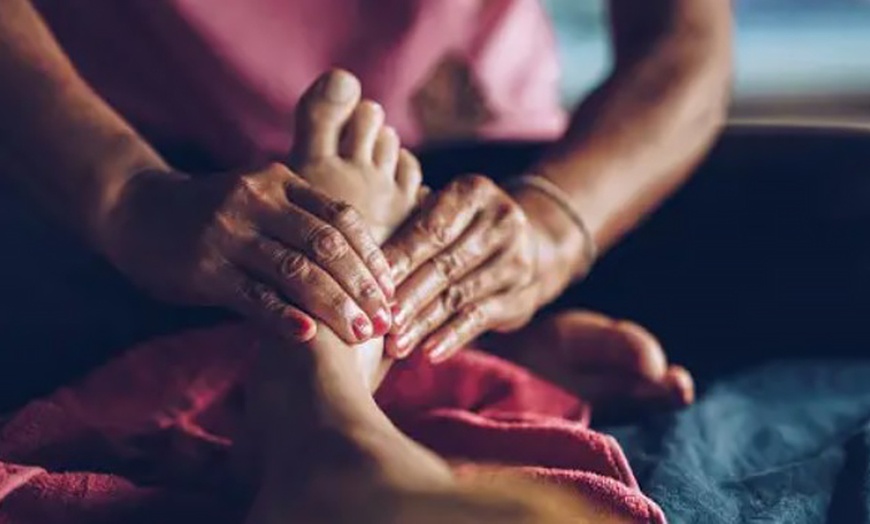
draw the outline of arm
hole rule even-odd
[[[565,136],[555,144],[531,173],[542,175],[566,195],[568,205],[580,215],[595,244],[607,249],[682,183],[710,145],[725,118],[730,80],[731,9],[728,0],[611,0],[611,16],[616,62],[612,75],[576,110]],[[401,357],[419,345],[435,360],[442,360],[486,330],[515,330],[589,269],[584,236],[567,211],[537,189],[522,185],[509,195],[481,176],[470,176],[455,182],[431,198],[416,219],[391,240],[386,250],[398,288],[394,331],[386,346],[391,355]]]
[[[387,262],[357,213],[309,187],[301,178],[279,164],[249,173],[223,173],[197,178],[172,170],[146,141],[81,78],[29,0],[1,0],[0,7],[0,174],[24,187],[49,210],[74,229],[130,279],[155,297],[185,305],[228,307],[293,339],[307,340],[315,335],[315,323],[306,310],[318,316],[349,343],[361,342],[349,319],[365,316],[369,319],[388,306],[385,296],[390,288]],[[342,77],[358,95],[359,85],[349,74]],[[363,293],[370,289],[383,289],[380,293]]]
[[[597,245],[607,249],[684,182],[718,133],[725,119],[730,89],[731,61],[731,6],[728,0],[611,0],[610,16],[616,64],[610,77],[577,108],[566,135],[550,150],[535,170],[565,191],[586,223]],[[573,272],[569,280],[587,271],[580,259],[583,239],[575,225],[548,198],[531,189],[517,191],[514,196],[529,216],[552,241],[553,253],[563,262],[553,267],[571,267]],[[559,282],[545,295],[549,298],[563,289],[565,282]]]
[[[0,5],[0,78],[4,79],[0,84],[0,154],[16,167],[0,171],[0,176],[13,178],[61,219],[87,238],[95,246],[99,245],[99,224],[104,223],[104,216],[117,200],[122,189],[132,174],[143,170],[168,171],[167,166],[159,156],[123,119],[95,94],[77,73],[45,24],[28,0],[4,0]]]

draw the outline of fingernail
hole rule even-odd
[[[336,103],[342,103],[350,101],[354,96],[356,89],[356,81],[354,77],[348,73],[343,71],[336,71],[328,75],[323,86],[323,93],[329,101]]]
[[[352,329],[354,334],[358,340],[363,341],[368,340],[372,335],[373,330],[370,322],[365,316],[359,315],[352,322]]]
[[[411,345],[411,333],[406,333],[399,336],[396,340],[397,358],[403,358],[407,357],[410,353],[412,348]]]
[[[294,338],[304,342],[309,340],[313,337],[316,326],[310,318],[304,317],[298,317],[293,320],[291,331]]]
[[[451,348],[445,341],[431,340],[427,340],[422,346],[421,348],[427,355],[430,361],[434,363],[437,363],[445,359],[446,355]]]
[[[372,317],[372,322],[374,329],[374,336],[383,336],[389,331],[392,326],[392,319],[390,314],[386,309],[381,309]]]

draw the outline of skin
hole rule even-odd
[[[463,481],[455,480],[447,463],[400,432],[374,402],[371,391],[376,387],[383,341],[376,338],[361,346],[348,347],[326,326],[320,326],[315,337],[303,345],[274,338],[261,345],[246,395],[247,443],[239,456],[257,495],[246,521],[250,524],[297,522],[347,523],[354,522],[414,523],[441,522],[625,522],[623,518],[593,499],[578,493],[565,493],[496,471]],[[394,131],[383,124],[383,112],[373,102],[353,100],[336,105],[313,88],[304,95],[297,113],[299,131],[307,137],[293,148],[300,175],[313,186],[357,206],[378,241],[383,241],[416,207],[421,181],[419,165],[410,153],[401,149]],[[326,77],[350,73],[332,70]],[[359,358],[367,353],[375,358]]]
[[[576,109],[566,135],[552,147],[532,172],[546,177],[564,191],[589,228],[598,248],[606,251],[685,181],[719,132],[726,114],[731,66],[731,5],[725,0],[611,0],[609,11],[616,62],[611,76]],[[384,247],[397,287],[393,329],[387,341],[387,352],[399,359],[420,348],[434,361],[442,361],[486,331],[511,331],[526,324],[541,307],[551,301],[590,270],[583,256],[585,239],[573,221],[550,198],[533,189],[519,189],[510,194],[481,174],[462,177],[428,200],[423,210]]]
[[[356,344],[388,331],[391,320],[387,303],[394,289],[385,258],[356,210],[322,193],[280,164],[240,173],[221,173],[195,178],[173,169],[109,106],[80,77],[32,5],[26,0],[5,0],[0,3],[0,109],[0,157],[4,162],[0,174],[25,188],[50,211],[75,230],[142,289],[163,300],[189,305],[228,307],[290,338],[306,340],[315,335],[316,325],[309,312],[320,319],[347,342]],[[338,100],[357,98],[358,83],[318,85],[324,95]]]
[[[384,333],[392,321],[385,305],[395,288],[386,261],[358,212],[305,182],[298,174],[279,164],[252,171],[193,178],[172,168],[84,82],[28,0],[8,0],[0,4],[0,114],[5,115],[0,130],[0,175],[21,185],[146,292],[170,302],[231,308],[292,340],[310,340],[317,332],[316,316],[347,343],[358,344]],[[398,313],[405,331],[387,339],[391,355],[405,354],[424,339],[437,360],[449,357],[457,347],[486,329],[508,330],[521,325],[571,278],[581,240],[574,227],[550,202],[532,191],[508,195],[483,176],[466,177],[427,202],[422,218],[388,247],[401,290]],[[689,162],[684,146],[713,135],[717,104],[688,104],[687,99],[719,100],[709,85],[719,86],[723,38],[715,38],[727,16],[720,4],[709,0],[693,11],[680,1],[667,4],[674,22],[675,31],[635,31],[631,25],[649,29],[643,2],[614,11],[615,25],[629,36],[616,39],[624,49],[646,49],[646,53],[623,52],[617,72],[578,112],[572,129],[539,170],[582,184],[576,197],[614,203],[608,209],[619,218],[626,209],[611,192],[588,189],[621,187],[639,191],[675,183],[689,170],[674,169],[675,143],[680,143],[678,160]],[[638,365],[621,370],[659,386],[671,370],[644,374],[665,358],[654,338],[621,337],[625,323],[579,320],[562,332],[589,342],[570,345],[578,351],[597,351],[599,340],[624,339],[623,350],[643,355]],[[358,98],[358,84],[330,87],[324,84],[317,87],[337,100]],[[331,139],[304,135],[297,147],[313,151]],[[609,230],[583,209],[600,243],[606,244]],[[637,148],[634,143],[670,131],[657,147]],[[657,86],[655,100],[632,93],[646,93],[650,85]],[[635,126],[618,125],[629,113]],[[616,150],[622,155],[619,165],[612,161]],[[308,168],[296,160],[295,170]]]

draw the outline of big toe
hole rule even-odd
[[[578,367],[589,369],[607,370],[657,380],[667,371],[667,358],[658,340],[648,331],[635,323],[617,320],[595,313],[583,311],[563,312],[550,319],[552,332],[555,337],[554,343],[567,361]]]
[[[333,69],[319,77],[302,96],[296,114],[296,129],[293,156],[298,162],[337,154],[340,137],[343,127],[355,109],[361,96],[361,88],[359,80],[349,72],[338,69]]]

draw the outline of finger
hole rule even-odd
[[[388,354],[394,358],[406,358],[422,340],[444,324],[456,313],[471,303],[480,301],[490,296],[507,290],[515,279],[515,270],[510,263],[508,255],[502,254],[490,262],[485,264],[458,282],[450,286],[436,298],[422,308],[421,312],[405,323],[403,329],[387,339],[386,348]]]
[[[354,344],[367,340],[373,336],[376,329],[365,312],[331,275],[302,252],[286,248],[281,243],[259,235],[250,240],[245,249],[236,254],[237,260],[233,261],[267,281],[274,282],[277,288],[290,302],[324,322],[347,343]]]
[[[495,219],[486,214],[480,214],[454,243],[435,255],[412,274],[400,287],[396,295],[396,306],[394,310],[394,329],[401,329],[420,309],[446,290],[452,283],[457,282],[485,262],[498,254],[510,242],[513,231],[511,222],[501,217]],[[462,291],[464,288],[457,288],[453,291]]]
[[[425,202],[419,213],[404,225],[388,242],[384,247],[384,252],[391,268],[394,284],[399,285],[421,265],[448,246],[456,241],[488,202],[493,192],[494,185],[483,176],[466,176],[454,182]]]
[[[273,330],[289,339],[304,342],[312,339],[316,334],[316,323],[309,315],[285,302],[273,289],[263,283],[249,277],[239,270],[228,266],[222,271],[221,278],[228,301],[237,312],[252,320]]]
[[[444,301],[436,300],[426,306],[417,317],[408,322],[406,329],[394,335],[389,335],[385,340],[385,350],[390,357],[398,359],[407,358],[411,353],[424,338],[448,321],[455,313],[446,309]]]
[[[316,190],[303,184],[293,183],[288,188],[288,198],[290,202],[298,205],[320,219],[330,224],[342,234],[344,238],[359,258],[365,265],[368,272],[378,283],[384,295],[388,298],[393,298],[395,291],[395,287],[388,262],[378,244],[371,235],[370,231],[362,217],[353,207],[346,203],[336,201]]]
[[[349,241],[338,229],[303,209],[291,205],[289,210],[275,212],[263,218],[262,232],[277,239],[288,248],[302,252],[316,266],[323,269],[365,313],[371,323],[376,324],[375,332],[383,335],[391,326],[391,317],[386,297],[364,262],[352,247]],[[275,256],[280,261],[287,257],[280,253]],[[257,235],[257,242],[262,243],[263,235]],[[274,246],[264,245],[271,250]]]
[[[426,339],[421,348],[433,363],[443,362],[451,357],[465,345],[472,341],[488,329],[489,325],[498,322],[503,313],[503,304],[506,297],[502,295],[498,295],[485,300],[469,305],[458,313],[445,325],[440,328]]]

